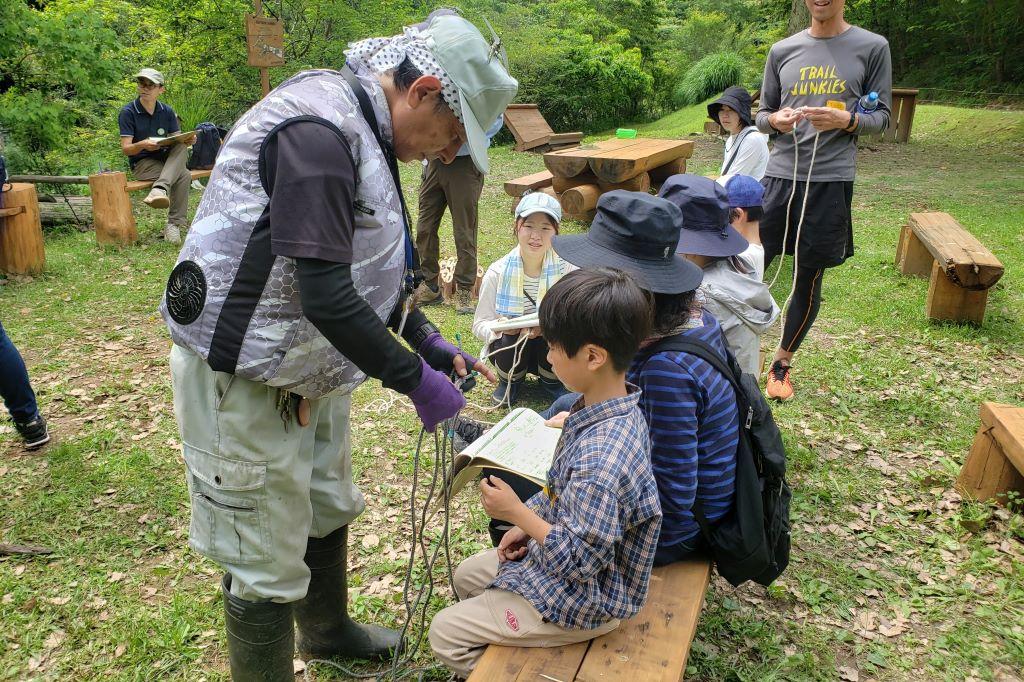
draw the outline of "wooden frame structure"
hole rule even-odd
[[[555,133],[539,111],[537,104],[509,104],[504,114],[505,125],[512,133],[516,141],[516,151],[548,151],[578,144],[583,136],[583,132]]]

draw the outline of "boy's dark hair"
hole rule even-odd
[[[544,337],[549,343],[557,345],[571,358],[585,345],[591,343],[608,351],[614,369],[622,373],[628,368],[641,343],[651,333],[652,309],[650,294],[643,290],[632,276],[621,270],[602,267],[574,271],[566,275],[548,290],[541,303],[539,317]]]
[[[752,206],[750,207],[735,207],[730,210],[730,221],[737,219],[739,216],[739,209],[747,212],[747,220],[751,222],[756,222],[761,220],[763,216],[763,206]]]

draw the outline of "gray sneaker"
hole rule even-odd
[[[153,208],[168,208],[170,204],[169,198],[165,190],[154,187],[149,193],[143,201],[149,206]]]
[[[164,240],[172,244],[180,244],[181,242],[180,230],[178,226],[169,222],[165,227],[162,234]]]

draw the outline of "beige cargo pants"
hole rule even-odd
[[[301,427],[293,416],[286,424],[277,408],[278,389],[212,370],[198,354],[175,345],[170,355],[175,411],[181,435],[191,502],[190,547],[218,563],[232,575],[231,593],[250,601],[293,602],[305,596],[311,575],[303,560],[308,537],[323,537],[354,520],[365,508],[363,497],[352,481],[348,395],[311,400],[309,425]]]
[[[554,647],[585,641],[607,633],[618,627],[620,620],[614,619],[593,630],[569,629],[544,620],[540,613],[525,599],[516,593],[489,587],[496,577],[498,569],[497,551],[492,549],[477,554],[463,561],[455,571],[454,586],[461,601],[440,611],[433,619],[429,632],[429,640],[435,656],[458,676],[466,678],[477,664],[489,644],[519,647]]]
[[[163,189],[168,195],[170,202],[167,222],[183,228],[188,228],[187,214],[191,174],[186,167],[188,147],[182,144],[174,144],[166,160],[162,161],[152,158],[144,158],[139,160],[132,169],[132,174],[137,180],[154,181],[154,188]]]

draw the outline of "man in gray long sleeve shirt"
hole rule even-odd
[[[785,314],[783,334],[767,378],[766,392],[770,398],[786,400],[794,395],[789,373],[792,358],[813,323],[819,308],[823,270],[841,264],[854,253],[851,213],[857,135],[881,133],[889,123],[892,81],[890,52],[886,39],[843,20],[844,0],[805,0],[812,17],[810,28],[774,44],[767,58],[756,125],[762,132],[776,135],[765,176],[764,214],[760,227],[767,268],[776,255],[795,253],[795,289]],[[878,107],[868,113],[856,107],[861,97],[872,91],[878,93]],[[794,188],[794,158],[797,162]],[[805,191],[808,199],[803,212]]]

